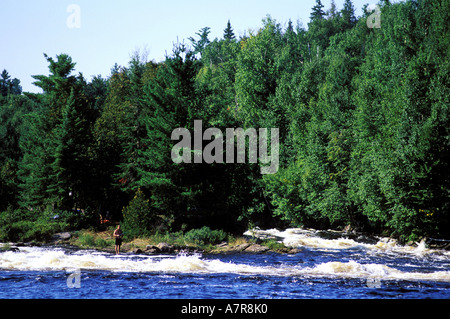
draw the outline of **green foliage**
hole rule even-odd
[[[123,227],[125,235],[129,238],[136,237],[143,235],[148,235],[155,231],[157,226],[158,226],[159,218],[156,214],[156,210],[150,206],[150,202],[144,194],[141,189],[138,189],[135,196],[130,202],[128,206],[123,209]]]
[[[14,210],[10,207],[5,211],[0,213],[0,241],[10,241],[15,242],[19,241],[26,242],[36,241],[40,242],[44,242],[50,239],[54,233],[65,231],[69,229],[69,225],[63,221],[56,221],[49,218],[47,214],[43,214],[36,219],[30,218],[29,214],[24,213],[20,210]]]
[[[224,36],[223,36],[225,40],[233,40],[235,39],[235,35],[233,29],[231,25],[230,20],[228,20],[227,26],[225,30],[224,31]]]
[[[227,239],[228,234],[222,230],[211,230],[209,227],[205,226],[199,229],[193,229],[187,232],[184,236],[185,240],[192,243],[202,245],[206,245],[210,244],[213,245],[218,244]]]
[[[423,236],[450,237],[449,112],[449,1],[413,0],[392,4],[385,0],[381,5],[381,28],[369,29],[366,24],[367,14],[356,19],[352,1],[346,0],[340,11],[334,4],[326,11],[321,1],[317,0],[312,10],[308,31],[289,22],[286,28],[269,16],[263,19],[261,28],[237,39],[229,20],[222,39],[209,40],[210,29],[206,26],[190,39],[193,49],[179,42],[163,62],[155,63],[136,52],[126,67],[114,66],[109,78],[96,77],[88,84],[80,74],[74,75],[75,64],[67,54],[47,58],[50,75],[35,75],[35,84],[44,91],[40,94],[21,94],[20,81],[12,78],[5,69],[0,76],[0,210],[2,238],[47,238],[51,231],[68,226],[73,229],[98,225],[98,215],[110,212],[114,221],[124,220],[124,231],[132,237],[157,231],[195,229],[187,234],[194,240],[207,243],[216,241],[203,226],[239,233],[249,224],[267,227],[298,225],[321,228],[350,226],[359,230],[389,233],[406,240]],[[254,164],[176,164],[171,160],[172,130],[184,127],[193,133],[193,122],[200,119],[204,128],[280,128],[280,167],[277,174],[261,176]],[[50,215],[58,212],[61,221],[47,225]]]
[[[96,241],[93,235],[88,233],[84,233],[86,234],[81,234],[78,239],[79,243],[83,246],[88,247],[94,247],[96,243]]]
[[[203,51],[211,41],[207,38],[210,32],[210,28],[209,27],[205,27],[195,34],[199,36],[199,40],[196,40],[192,37],[189,38],[193,46],[194,50],[193,49],[194,54],[200,53],[204,52]]]
[[[277,241],[273,239],[272,239],[270,240],[269,240],[262,242],[262,245],[268,247],[270,250],[275,251],[280,251],[286,248],[286,247],[284,244]]]
[[[22,92],[22,87],[20,86],[20,82],[17,78],[11,79],[11,77],[6,70],[3,70],[0,76],[0,95],[4,97],[8,96],[9,95],[20,95]]]

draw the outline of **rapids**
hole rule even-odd
[[[82,251],[51,247],[21,247],[18,252],[9,251],[0,253],[0,298],[73,298],[77,299],[92,298],[269,298],[450,298],[450,251],[428,249],[423,241],[416,246],[403,246],[390,239],[380,238],[375,242],[366,242],[342,237],[325,239],[312,230],[292,229],[282,231],[274,230],[247,231],[246,235],[261,238],[274,238],[287,246],[300,248],[297,254],[282,254],[188,255],[112,255],[108,253],[89,250]],[[71,289],[68,278],[74,274],[79,274],[80,289]]]

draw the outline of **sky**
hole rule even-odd
[[[221,37],[229,19],[236,35],[241,36],[262,26],[262,19],[269,15],[283,26],[287,25],[290,18],[296,25],[299,21],[306,29],[315,0],[189,0],[172,0],[168,1],[138,0],[0,0],[0,19],[2,27],[0,29],[0,71],[6,69],[12,78],[19,78],[24,92],[41,92],[39,88],[33,85],[32,75],[49,75],[48,63],[44,57],[44,53],[51,57],[64,53],[68,54],[76,64],[75,71],[83,74],[87,81],[91,81],[93,76],[98,75],[107,78],[115,63],[121,66],[127,66],[134,51],[147,52],[148,59],[157,62],[164,60],[165,54],[170,52],[177,41],[189,44],[189,37],[196,37],[195,33],[204,27],[211,27],[210,40]],[[377,3],[377,0],[353,0],[356,16],[361,16],[363,5]],[[338,11],[342,9],[344,0],[335,0]],[[322,0],[325,10],[329,9],[331,0]]]

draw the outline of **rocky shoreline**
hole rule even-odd
[[[235,244],[224,242],[207,249],[197,246],[180,246],[162,242],[156,245],[147,245],[144,247],[135,247],[128,243],[123,243],[121,251],[122,254],[144,254],[148,255],[167,254],[194,254],[198,253],[205,254],[251,254],[280,253],[295,254],[302,251],[302,247],[288,247],[281,243],[275,247],[271,247],[266,244],[267,240],[279,241],[283,239],[272,235],[259,234],[259,236],[250,235],[248,231],[240,242]],[[0,243],[0,252],[5,251],[19,252],[22,247],[60,247],[69,249],[82,250],[91,249],[110,253],[114,253],[114,247],[99,248],[97,247],[82,247],[78,245],[74,245],[72,241],[72,233],[68,232],[54,234],[50,241],[39,243]],[[334,239],[350,239],[360,243],[369,244],[376,244],[380,238],[361,233],[329,230],[324,231],[318,230],[314,234],[323,239],[333,240]],[[450,240],[429,238],[422,238],[427,248],[435,250],[450,250]],[[406,246],[413,246],[417,247],[420,243],[414,242],[405,243]]]
[[[134,247],[128,243],[124,243],[121,248],[121,254],[127,255],[132,254],[144,254],[148,255],[171,254],[194,254],[198,253],[205,254],[237,254],[242,253],[259,254],[272,252],[277,253],[298,253],[301,249],[283,246],[273,249],[256,242],[250,239],[244,239],[245,242],[233,245],[227,242],[223,242],[209,249],[195,246],[182,246],[170,244],[163,242],[156,245],[147,245],[145,247]],[[72,234],[69,232],[55,234],[50,241],[39,243],[25,243],[21,242],[13,243],[0,243],[0,252],[5,251],[19,252],[22,247],[56,247],[77,250],[85,250],[87,249],[101,251],[109,253],[114,253],[114,247],[99,248],[93,247],[83,247],[75,245],[71,242]]]

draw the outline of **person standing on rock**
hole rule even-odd
[[[115,252],[117,255],[120,254],[120,248],[122,244],[122,242],[123,232],[122,232],[120,224],[119,224],[115,230],[113,234],[113,236],[115,239]]]

